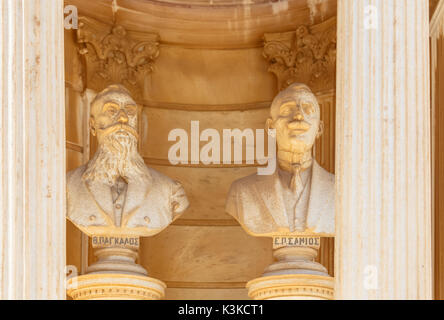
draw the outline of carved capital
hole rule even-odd
[[[282,33],[269,33],[264,35],[264,48],[263,55],[269,61],[270,65],[268,70],[276,75],[278,82],[278,89],[282,90],[292,83],[296,82],[305,83],[316,93],[335,88],[336,58],[336,19],[333,18],[315,26],[309,26],[301,25],[294,31]]]
[[[136,100],[142,97],[145,79],[146,75],[153,71],[154,60],[159,56],[159,38],[157,34],[146,33],[130,32],[120,25],[110,25],[102,23],[90,18],[79,17],[79,28],[77,31],[77,41],[80,47],[79,53],[85,56],[87,69],[87,86],[99,92],[109,85],[117,83],[125,86]]]

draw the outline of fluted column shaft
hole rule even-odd
[[[64,98],[63,0],[1,0],[0,5],[0,99],[2,106],[0,112],[0,161],[1,165],[0,178],[0,299],[65,299],[64,281],[65,251],[65,132]]]
[[[336,155],[336,198],[335,289],[336,299],[430,299],[432,295],[431,245],[431,187],[429,73],[429,17],[427,0],[338,0]]]

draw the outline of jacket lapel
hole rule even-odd
[[[89,192],[93,200],[99,208],[99,210],[109,225],[113,226],[115,225],[111,189],[108,185],[98,182],[83,182],[86,188]]]
[[[320,226],[321,217],[328,214],[328,209],[330,206],[330,200],[328,194],[331,192],[329,183],[328,185],[323,174],[323,170],[315,160],[313,163],[311,181],[311,186],[308,206],[307,219],[307,227],[313,230],[317,230]]]
[[[140,182],[130,182],[127,189],[125,202],[122,215],[122,224],[121,222],[122,227],[126,226],[131,217],[136,213],[139,208],[140,208],[147,197],[151,188],[152,179],[150,175],[149,178],[144,180]]]
[[[279,178],[278,169],[276,169],[274,175],[264,176],[256,186],[257,195],[261,198],[269,213],[278,227],[284,227],[288,225],[286,209],[283,197],[283,192],[281,183]]]

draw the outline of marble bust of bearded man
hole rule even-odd
[[[117,235],[148,236],[156,234],[165,228],[183,212],[189,204],[183,188],[179,182],[175,181],[155,170],[146,166],[143,159],[138,152],[138,134],[137,129],[138,107],[125,87],[118,85],[111,85],[98,94],[91,104],[90,126],[92,135],[97,137],[98,149],[93,158],[85,165],[81,166],[67,174],[67,218],[88,235]]]

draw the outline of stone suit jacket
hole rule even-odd
[[[269,236],[286,234],[290,233],[287,215],[283,195],[282,186],[277,169],[273,175],[260,175],[254,174],[237,180],[232,184],[227,198],[226,207],[226,211],[235,218],[248,233],[255,236]],[[321,236],[334,236],[335,220],[335,198],[334,175],[328,172],[313,160],[312,172],[306,222],[307,224],[305,232],[293,232],[292,235],[308,235],[315,234]]]
[[[111,189],[108,185],[98,182],[86,182],[81,179],[86,168],[86,164],[67,173],[67,218],[88,235],[113,234],[141,236],[148,236],[156,234],[166,227],[188,208],[189,203],[183,188],[179,182],[175,181],[153,169],[147,167],[150,176],[142,182],[135,184],[130,182],[127,187],[126,196],[122,211],[121,226],[116,226],[115,221],[114,206]]]

